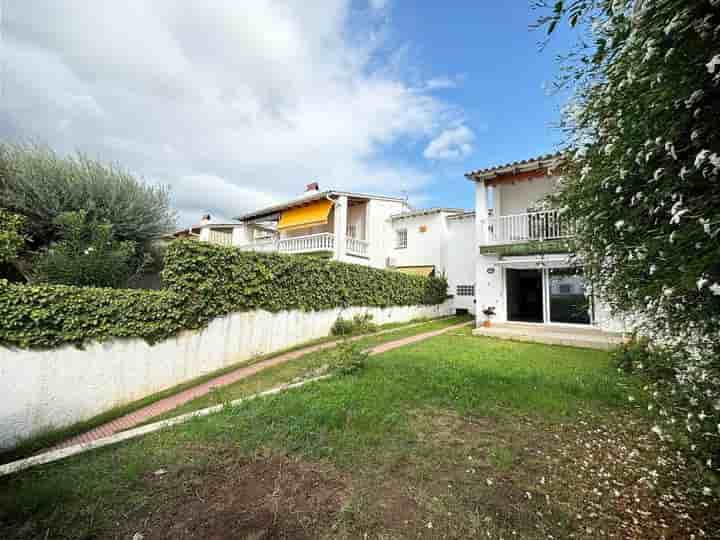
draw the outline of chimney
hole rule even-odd
[[[200,221],[200,225],[208,225],[211,221],[211,215],[208,213],[202,215]]]
[[[308,184],[307,183],[305,191],[306,193],[319,191],[319,186],[318,182],[313,182]]]

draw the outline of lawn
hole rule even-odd
[[[539,538],[687,538],[701,527],[711,537],[718,510],[717,500],[688,501],[682,487],[693,482],[696,471],[671,449],[660,446],[650,432],[650,422],[637,401],[628,402],[628,390],[636,395],[638,382],[620,375],[605,352],[473,338],[468,328],[372,357],[361,374],[331,379],[246,404],[122,445],[82,455],[0,480],[0,538],[131,538],[138,532],[146,538]],[[313,370],[323,358],[307,360],[302,370]],[[275,374],[273,379],[298,376],[299,372]]]

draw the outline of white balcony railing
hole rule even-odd
[[[516,214],[494,217],[484,221],[487,233],[487,243],[508,243],[560,239],[572,237],[574,233],[572,224],[568,218],[564,217],[558,209],[553,210]]]
[[[258,241],[240,246],[239,249],[246,251],[280,252],[283,253],[305,253],[323,251],[335,251],[335,235],[331,233],[321,233],[317,234],[279,239]],[[345,241],[345,250],[347,254],[363,257],[369,257],[369,241],[347,237]]]
[[[355,255],[363,257],[367,257],[369,249],[369,242],[367,241],[349,237],[346,237],[346,251],[348,254]]]
[[[274,252],[277,251],[277,243],[273,240],[260,240],[252,243],[239,246],[240,250],[247,251]]]
[[[215,244],[227,246],[232,246],[232,232],[226,231],[212,230],[212,228],[209,232],[209,242]]]
[[[296,253],[334,250],[335,244],[335,236],[331,233],[322,233],[283,239],[277,241],[278,251],[285,253]]]

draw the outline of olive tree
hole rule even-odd
[[[33,247],[45,246],[58,237],[57,218],[63,213],[84,210],[91,221],[110,223],[116,239],[132,241],[139,246],[173,229],[176,215],[171,207],[168,187],[143,182],[118,166],[99,162],[82,154],[62,158],[47,147],[22,144],[0,144],[0,206],[25,217]]]

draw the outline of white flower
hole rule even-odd
[[[700,290],[710,281],[702,276],[701,278],[699,278],[697,282],[697,286],[698,290]]]
[[[720,283],[715,283],[709,287],[710,291],[716,296],[720,296]]]
[[[695,90],[685,102],[686,106],[690,108],[699,101],[701,100],[704,95],[704,94],[703,90]]]
[[[708,487],[704,487],[703,490],[703,495],[708,496],[712,495],[712,489]]]
[[[694,163],[695,168],[700,168],[708,158],[710,154],[710,150],[704,149],[699,152],[696,157]]]
[[[428,529],[432,529],[433,527],[433,526],[432,522],[428,522],[426,526]]]
[[[707,69],[710,74],[714,74],[716,70],[720,65],[720,53],[719,55],[715,55],[706,65]]]
[[[615,228],[619,230],[622,229],[625,224],[624,220],[619,220],[615,222]]]

